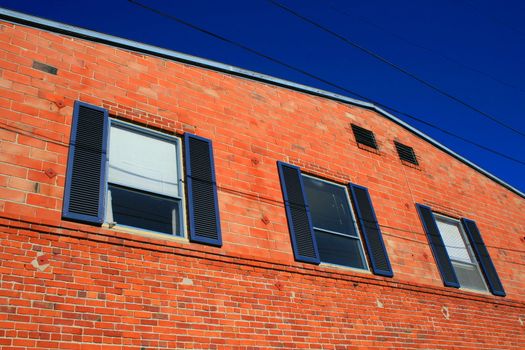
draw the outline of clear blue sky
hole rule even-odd
[[[278,0],[284,5],[379,55],[489,115],[525,134],[525,2],[517,0],[448,0],[410,1]],[[145,4],[244,45],[386,105],[402,111],[525,163],[525,137],[503,127],[458,103],[432,90],[418,82],[264,0],[183,1],[137,0]],[[123,0],[90,1],[30,0],[0,0],[0,6],[38,16],[210,59],[350,96],[349,94],[271,62]],[[397,116],[521,191],[525,193],[525,165],[487,152],[404,116]]]

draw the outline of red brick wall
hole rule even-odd
[[[0,26],[0,342],[5,349],[55,348],[118,349],[128,345],[130,349],[183,348],[216,349],[285,348],[336,349],[379,346],[447,348],[519,348],[525,341],[525,199],[511,192],[380,115],[361,108],[203,69],[3,22]],[[113,116],[178,135],[188,131],[213,139],[224,247],[220,249],[182,241],[60,221],[72,109],[75,99],[107,108]],[[350,181],[369,188],[394,272],[392,280],[348,269],[297,263],[293,259],[276,165],[277,160],[298,164],[306,172],[344,183]],[[476,220],[508,296],[503,298],[442,287],[442,282],[413,203],[426,203],[442,213]],[[356,147],[350,122],[374,130],[381,151],[375,153]],[[413,146],[419,157],[420,167],[403,166],[397,156],[392,140]],[[57,76],[31,68],[34,60],[57,67]]]

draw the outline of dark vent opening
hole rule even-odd
[[[57,68],[38,61],[33,61],[32,69],[33,68],[50,74],[57,75]]]
[[[378,148],[374,134],[372,131],[353,124],[351,124],[352,129],[357,143],[363,145],[370,147],[374,149],[378,149]]]
[[[394,141],[398,155],[400,159],[401,160],[415,165],[419,165],[417,158],[414,151],[412,147],[403,144],[396,141]]]

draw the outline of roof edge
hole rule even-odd
[[[417,136],[423,139],[509,190],[525,199],[525,194],[496,176],[478,166],[397,117],[374,104],[327,91],[264,74],[179,52],[115,36],[38,17],[0,7],[0,19],[14,23],[24,25],[57,33],[101,43],[120,48],[164,58],[234,75],[282,87],[301,92],[326,98],[337,101],[354,105],[375,111],[403,127]]]

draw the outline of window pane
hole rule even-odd
[[[181,235],[180,214],[180,201],[142,192],[116,186],[110,184],[109,189],[111,196],[113,220],[118,224],[169,234]]]
[[[111,126],[110,131],[109,160],[109,182],[160,194],[171,196],[180,196],[179,192],[176,144],[144,134],[116,126]]]
[[[303,180],[308,203],[314,227],[358,237],[351,213],[345,188],[340,186],[334,185],[326,182],[303,176]]]
[[[314,230],[321,261],[335,264],[357,268],[366,269],[366,267],[362,253],[361,245],[359,239],[337,235],[316,230]]]
[[[477,290],[486,291],[487,289],[484,283],[482,276],[478,267],[474,265],[465,264],[458,262],[452,262],[455,272],[461,287]]]
[[[447,251],[451,259],[465,262],[469,263],[473,262],[469,254],[459,227],[458,228],[459,223],[441,218],[442,217],[436,217],[436,222],[444,243]]]

